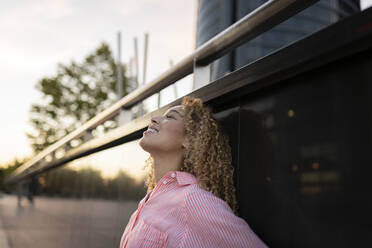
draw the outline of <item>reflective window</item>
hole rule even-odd
[[[372,173],[371,162],[372,137],[371,132],[372,103],[370,99],[372,92],[371,82],[372,76],[370,56],[365,53],[356,55],[301,75],[268,89],[235,100],[228,109],[216,114],[229,133],[233,150],[236,179],[240,208],[239,213],[259,236],[271,247],[363,247],[371,242],[372,206],[370,177]]]

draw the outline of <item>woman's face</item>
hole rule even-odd
[[[142,148],[149,153],[163,152],[181,152],[183,143],[185,138],[184,113],[181,105],[177,105],[168,109],[163,116],[152,117],[151,123],[148,129],[144,132],[142,137],[139,143]]]

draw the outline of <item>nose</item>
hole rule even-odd
[[[151,122],[154,123],[159,124],[159,118],[161,117],[157,116],[155,116],[151,118]]]

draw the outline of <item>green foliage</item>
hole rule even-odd
[[[102,43],[93,53],[87,56],[83,62],[79,64],[73,61],[68,65],[59,64],[56,75],[42,78],[36,85],[36,89],[42,94],[43,102],[32,104],[30,111],[30,122],[35,130],[27,134],[35,153],[39,152],[46,148],[77,128],[90,119],[117,101],[117,65],[114,60],[111,50],[107,44]],[[105,121],[103,126],[105,131],[117,127],[116,120]],[[123,65],[123,94],[127,95],[127,81],[125,77],[125,69]]]
[[[75,170],[70,168],[62,167],[61,168],[52,170],[40,176],[39,181],[40,194],[47,196],[69,197],[76,198],[98,198],[103,199],[126,200],[130,199],[135,200],[141,199],[146,193],[144,183],[136,183],[136,181],[126,173],[120,170],[114,178],[103,178],[100,171],[89,167],[83,168],[79,170]]]
[[[16,158],[11,162],[5,165],[2,165],[0,168],[0,191],[3,192],[10,193],[12,190],[14,185],[4,184],[6,183],[4,183],[7,177],[12,173],[20,166],[24,163],[26,159],[20,160],[19,160]]]

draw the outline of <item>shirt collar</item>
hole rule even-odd
[[[158,182],[154,189],[147,193],[147,195],[141,200],[140,204],[144,204],[142,203],[147,199],[152,197],[153,196],[150,197],[155,190],[155,189],[164,186],[161,184],[166,183],[168,186],[169,182],[175,181],[177,182],[179,186],[194,184],[197,184],[198,182],[196,178],[193,174],[187,172],[179,171],[168,171]]]
[[[169,180],[176,179],[177,183],[182,186],[183,185],[196,184],[198,183],[196,177],[192,174],[187,172],[179,171],[169,171],[158,181],[161,182],[165,180]]]

